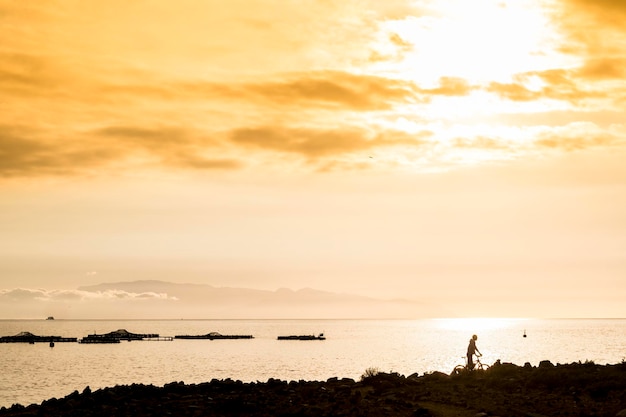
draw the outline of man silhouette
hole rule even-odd
[[[469,370],[473,370],[474,367],[473,356],[476,352],[478,355],[482,355],[481,353],[476,346],[477,335],[473,335],[469,342],[468,348],[467,351],[467,365]]]

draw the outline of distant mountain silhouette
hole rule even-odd
[[[177,300],[166,305],[160,304],[161,311],[176,318],[180,317],[199,318],[371,318],[410,318],[424,315],[423,308],[417,303],[401,300],[384,300],[350,294],[335,293],[307,288],[296,290],[281,288],[275,291],[260,290],[247,288],[217,287],[201,284],[185,284],[151,280],[109,283],[78,287],[78,290],[90,292],[122,291],[137,294],[152,293],[167,294],[168,298]]]

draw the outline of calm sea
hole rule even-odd
[[[449,372],[458,364],[462,364],[468,341],[472,334],[478,334],[478,347],[483,353],[483,362],[491,364],[498,359],[520,365],[529,362],[534,366],[546,359],[558,364],[589,360],[599,364],[618,363],[626,359],[626,319],[565,319],[553,320],[499,319],[430,319],[426,320],[130,320],[126,321],[34,320],[0,320],[0,336],[9,336],[25,331],[44,336],[83,337],[94,333],[103,334],[120,328],[136,333],[157,333],[164,337],[185,334],[204,334],[215,331],[225,334],[251,334],[255,339],[213,340],[134,341],[108,345],[94,345],[74,343],[58,343],[52,348],[46,343],[27,344],[19,343],[0,343],[1,368],[0,377],[0,406],[10,406],[15,403],[26,405],[54,397],[63,397],[76,390],[81,391],[88,385],[92,390],[115,385],[137,383],[161,385],[174,381],[182,381],[188,384],[228,378],[244,381],[267,381],[270,377],[285,380],[325,380],[334,376],[358,379],[369,368],[406,375],[436,371]],[[278,341],[277,335],[316,334],[323,332],[327,339],[323,341]]]

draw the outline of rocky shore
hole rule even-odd
[[[47,400],[38,405],[17,405],[0,409],[0,417],[27,416],[215,416],[302,417],[307,416],[418,417],[422,416],[447,417],[509,416],[516,417],[567,416],[626,417],[626,362],[613,365],[598,365],[589,362],[558,365],[543,360],[538,366],[497,363],[487,370],[469,372],[453,375],[436,372],[420,375],[405,376],[393,373],[380,373],[372,369],[366,371],[360,380],[332,378],[326,381],[286,381],[271,379],[265,382],[247,383],[226,379],[197,384],[174,382],[161,387],[137,384],[118,386],[92,391],[88,386],[80,393],[76,391],[64,398]]]

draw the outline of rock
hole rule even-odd
[[[548,360],[542,360],[539,364],[539,368],[551,368],[555,366]]]
[[[482,416],[520,416],[533,417],[557,415],[573,416],[626,417],[626,364],[607,365],[571,364],[555,366],[548,361],[543,361],[541,367],[529,369],[505,362],[482,373],[469,373],[459,378],[436,372],[407,378],[394,373],[381,373],[358,382],[347,378],[331,378],[327,381],[286,381],[275,379],[246,383],[229,379],[187,385],[183,382],[173,382],[160,387],[140,384],[124,385],[92,391],[86,387],[82,394],[75,391],[63,399],[51,399],[27,408],[17,404],[10,408],[0,408],[0,417],[20,417],[42,415],[65,417],[80,415],[85,417],[127,415],[138,417],[162,416],[193,417],[204,415],[215,417],[231,417],[238,414],[253,417],[285,416],[381,417]]]

